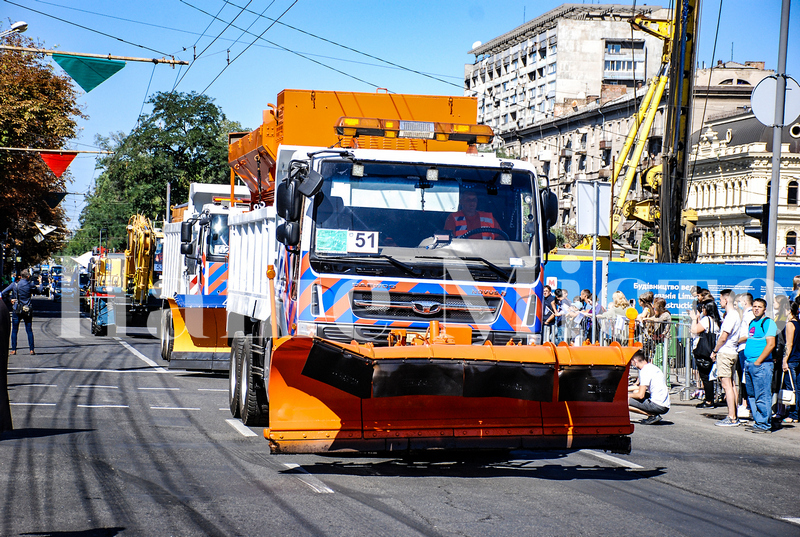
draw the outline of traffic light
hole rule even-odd
[[[768,241],[769,218],[769,204],[764,204],[760,205],[745,205],[745,214],[761,222],[760,225],[746,225],[744,228],[744,233],[759,240],[760,243],[764,244]]]

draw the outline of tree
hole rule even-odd
[[[196,93],[158,92],[147,101],[153,106],[152,114],[141,116],[139,123],[128,136],[119,133],[97,139],[98,145],[114,153],[98,159],[98,167],[103,170],[80,218],[81,227],[64,252],[70,255],[80,254],[97,245],[101,230],[112,250],[124,249],[126,241],[126,225],[131,215],[139,213],[155,221],[163,219],[166,213],[166,199],[167,183],[171,184],[171,203],[176,204],[187,201],[189,183],[226,183],[230,180],[227,162],[227,132],[243,130],[238,123],[228,121],[210,97]]]
[[[15,51],[1,51],[0,56],[0,147],[59,149],[70,139],[75,137],[77,130],[77,118],[86,118],[76,103],[76,94],[69,76],[56,74],[52,66],[47,63],[43,54]],[[38,153],[26,151],[0,150],[0,183],[3,187],[0,197],[0,240],[4,241],[6,248],[14,248],[19,251],[23,267],[41,262],[60,249],[65,235],[64,212],[60,207],[52,208],[44,201],[47,192],[66,192],[66,184],[70,179],[67,173],[59,179],[51,172]],[[41,46],[18,34],[11,34],[1,40],[6,44],[29,47]],[[38,243],[33,238],[38,232],[35,222],[56,226],[57,230],[47,235],[47,239]]]

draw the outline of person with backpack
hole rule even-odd
[[[746,384],[749,404],[753,415],[754,425],[746,429],[752,433],[771,433],[772,386],[773,368],[772,352],[776,345],[777,331],[777,325],[773,320],[765,316],[766,301],[762,299],[755,299],[752,306],[754,318],[750,323],[745,349]]]
[[[17,339],[20,320],[24,321],[27,335],[30,355],[35,355],[34,340],[32,325],[33,310],[32,297],[35,294],[41,294],[41,290],[31,281],[31,276],[28,269],[23,269],[20,274],[20,280],[11,284],[1,292],[3,298],[9,295],[13,306],[12,315],[11,346],[10,355],[16,355]]]
[[[704,399],[696,408],[715,408],[715,396],[714,381],[710,379],[710,373],[713,366],[712,354],[721,322],[715,301],[709,301],[698,305],[699,311],[689,310],[689,314],[692,320],[691,332],[695,337],[693,344],[693,353],[695,364],[703,385]]]

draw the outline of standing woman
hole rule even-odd
[[[30,280],[30,273],[28,269],[23,269],[20,274],[21,277],[19,281],[12,283],[2,291],[2,296],[10,295],[13,307],[12,314],[11,346],[10,355],[16,355],[17,338],[20,320],[24,321],[28,340],[29,350],[31,355],[35,355],[34,342],[34,337],[32,327],[32,318],[33,314],[32,303],[32,298],[33,294],[41,294],[41,290]]]
[[[798,411],[800,408],[800,389],[798,389],[798,372],[800,369],[800,320],[797,319],[800,312],[800,307],[796,301],[793,301],[790,306],[790,316],[785,328],[785,335],[786,343],[785,352],[783,358],[782,367],[785,374],[784,382],[783,388],[790,389],[794,386],[795,392],[795,404],[791,409],[783,422],[790,423],[797,423],[800,419],[800,415]]]
[[[700,314],[690,309],[690,316],[692,319],[691,331],[693,335],[697,336],[693,344],[693,350],[696,349],[700,338],[705,331],[714,334],[718,333],[721,322],[715,301],[709,301],[702,304]],[[713,363],[709,357],[695,355],[695,363],[703,385],[704,395],[704,401],[695,406],[698,408],[714,408],[714,382],[708,378],[713,365]]]

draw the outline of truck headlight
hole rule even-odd
[[[315,337],[317,334],[317,324],[313,323],[298,321],[297,324],[297,335],[302,336],[311,337]]]

